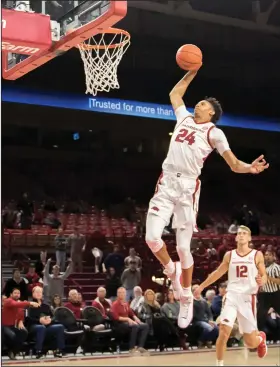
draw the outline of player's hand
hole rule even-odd
[[[204,288],[200,286],[194,291],[193,296],[195,297],[193,298],[199,299]]]
[[[256,278],[256,281],[259,287],[262,287],[265,283],[261,275],[259,273]]]
[[[250,173],[254,174],[258,174],[262,172],[266,169],[269,168],[269,165],[264,158],[264,155],[262,155],[257,158],[257,159],[252,162],[250,169]]]

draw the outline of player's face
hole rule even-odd
[[[251,240],[251,236],[249,232],[242,230],[239,229],[236,236],[236,242],[241,245],[243,245],[248,244]]]
[[[198,102],[195,107],[194,112],[195,117],[198,117],[206,122],[209,121],[211,121],[211,119],[214,114],[213,108],[211,104],[207,101],[205,100],[201,100],[203,101]]]

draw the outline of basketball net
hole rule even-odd
[[[119,84],[117,74],[119,64],[124,54],[130,45],[130,34],[123,30],[114,28],[110,28],[103,33],[93,36],[84,42],[78,45],[83,62],[86,80],[86,94],[92,94],[94,97],[99,92],[103,91],[108,92],[112,89],[119,89]]]

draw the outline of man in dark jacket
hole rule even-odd
[[[21,277],[21,274],[19,269],[14,269],[13,272],[13,277],[7,280],[4,290],[2,292],[6,297],[10,297],[11,294],[14,288],[19,289],[20,293],[20,300],[24,301],[28,299],[28,285],[26,281]]]
[[[44,342],[46,338],[52,339],[54,338],[56,342],[56,348],[57,348],[54,352],[54,356],[60,358],[62,357],[62,351],[64,350],[65,346],[64,326],[61,324],[55,324],[53,318],[50,306],[43,303],[43,293],[42,288],[37,286],[38,287],[33,288],[32,297],[33,295],[33,300],[39,304],[39,307],[36,309],[30,309],[28,317],[28,326],[30,333],[35,336],[35,340],[36,358],[38,359],[42,357],[43,355],[42,351]]]
[[[66,258],[67,242],[67,238],[64,236],[63,229],[61,226],[58,230],[58,235],[54,238],[55,243],[56,259],[56,263],[59,267],[61,272],[64,272],[65,270]]]
[[[192,322],[193,326],[200,328],[201,332],[198,341],[198,347],[202,347],[206,344],[208,348],[212,348],[212,342],[215,342],[218,336],[218,329],[217,325],[213,321],[212,313],[209,306],[207,302],[204,298],[200,297],[200,298],[194,300],[194,309],[193,318]],[[191,291],[194,292],[199,286],[194,284]]]

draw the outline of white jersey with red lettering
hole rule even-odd
[[[159,216],[168,224],[173,213],[173,228],[182,228],[191,227],[196,231],[196,217],[198,212],[199,200],[201,185],[198,179],[205,160],[210,153],[215,149],[222,155],[225,151],[230,149],[225,134],[211,122],[203,124],[197,124],[189,111],[188,112],[184,104],[175,110],[175,114],[177,118],[177,123],[172,136],[168,153],[163,165],[163,171],[158,181],[155,193],[149,204],[149,213]]]
[[[178,108],[175,112],[177,118],[177,122],[171,140],[168,153],[163,165],[163,171],[181,173],[191,178],[196,178],[200,175],[204,162],[211,152],[216,148],[221,155],[227,150],[229,150],[229,145],[223,132],[215,126],[212,122],[200,123],[196,123],[193,116],[187,110],[184,105]]]
[[[258,271],[256,264],[256,260],[257,250],[251,250],[247,255],[243,256],[238,254],[237,250],[232,250],[231,255],[228,273],[228,282],[227,291],[224,302],[224,306],[221,313],[220,319],[221,324],[227,325],[232,328],[235,323],[237,317],[240,332],[242,333],[251,334],[252,332],[257,330],[256,307],[256,294],[258,291],[258,286],[256,280],[256,278]]]
[[[247,255],[243,256],[238,254],[237,250],[232,250],[231,255],[228,272],[228,281],[227,292],[231,292],[235,293],[252,295],[258,293],[258,285],[256,281],[258,270],[256,264],[256,260],[257,250],[253,249]]]

